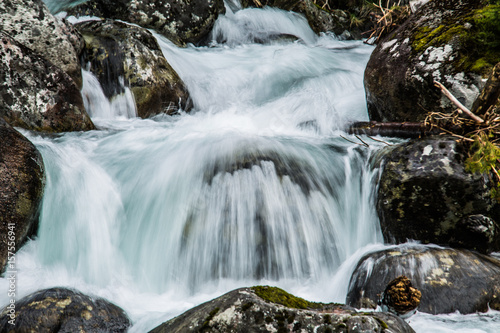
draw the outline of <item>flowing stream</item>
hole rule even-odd
[[[28,243],[17,255],[18,298],[45,287],[66,286],[106,298],[124,309],[134,322],[131,332],[145,332],[192,307],[235,288],[260,284],[276,285],[307,299],[328,302],[344,302],[350,275],[359,258],[366,252],[384,248],[374,204],[378,170],[371,165],[370,157],[385,144],[365,138],[370,148],[342,131],[350,121],[368,120],[362,76],[372,48],[359,41],[341,41],[330,35],[315,36],[302,16],[271,8],[233,11],[239,5],[231,3],[214,27],[211,46],[178,48],[161,37],[157,38],[167,59],[186,84],[195,108],[189,113],[144,120],[136,118],[135,105],[130,90],[108,102],[94,76],[85,71],[83,93],[87,108],[99,130],[50,136],[23,131],[43,154],[47,177],[38,238]],[[419,332],[429,332],[429,327],[439,328],[434,332],[492,332],[499,315],[489,313],[484,315],[414,316],[409,321]],[[0,303],[7,303],[6,294],[0,294]],[[7,286],[6,279],[0,279],[0,288]],[[481,320],[485,329],[476,327]]]

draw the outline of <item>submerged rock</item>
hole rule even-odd
[[[31,130],[51,132],[77,131],[94,129],[94,125],[85,110],[80,92],[74,81],[67,73],[35,53],[30,49],[16,42],[1,30],[0,33],[0,117],[4,118],[9,124]]]
[[[500,27],[498,23],[500,6],[487,1],[463,0],[457,1],[437,0],[426,3],[403,25],[380,42],[373,52],[366,68],[364,79],[370,119],[376,121],[423,121],[429,111],[449,113],[456,108],[433,84],[434,79],[440,82],[469,109],[483,87],[482,76],[488,75],[493,65],[500,61],[500,52],[499,46]]]
[[[390,281],[401,275],[407,276],[412,282],[413,287],[419,290],[422,295],[418,311],[434,314],[459,312],[463,314],[488,311],[488,308],[500,310],[500,260],[473,252],[465,250],[457,250],[446,248],[405,245],[365,255],[359,262],[351,278],[346,303],[351,306],[359,307],[370,301],[375,303],[380,300],[380,295]]]
[[[152,1],[146,0],[126,0],[122,1],[104,0],[92,0],[68,10],[68,14],[77,16],[86,15],[91,15],[105,18],[118,19],[137,24],[145,28],[150,28],[155,30],[179,46],[183,46],[187,43],[192,43],[196,44],[203,40],[210,32],[219,14],[225,12],[223,0],[194,0],[190,1],[182,0],[171,1],[163,0]]]
[[[200,332],[307,332],[391,332],[409,333],[414,332],[402,319],[387,313],[359,313],[352,309],[342,305],[313,303],[289,294],[279,288],[258,286],[250,288],[243,288],[232,291],[213,300],[200,305],[166,322],[152,330],[151,333]]]
[[[31,142],[0,118],[0,139],[2,143],[0,147],[0,273],[4,270],[8,259],[13,257],[12,253],[19,249],[26,240],[36,234],[39,208],[43,194],[44,184],[44,164],[40,153]],[[15,258],[7,268],[7,271],[15,271]]]
[[[42,0],[2,0],[0,3],[0,30],[17,42],[29,48],[64,71],[71,76],[80,89],[82,82],[80,62],[78,57],[83,47],[83,41],[76,31],[66,22],[53,16],[48,9]]]
[[[86,46],[83,58],[83,62],[90,62],[90,70],[97,76],[105,94],[110,98],[117,94],[122,93],[122,87],[119,83],[120,78],[124,79],[126,86],[130,87],[136,102],[138,116],[145,118],[162,113],[173,114],[181,108],[187,110],[191,105],[188,92],[183,82],[164,57],[162,52],[154,36],[146,29],[112,20],[91,21],[76,25],[77,29],[84,35]]]
[[[491,195],[491,183],[486,175],[466,172],[463,164],[464,158],[461,151],[461,146],[452,138],[444,138],[436,139],[430,138],[424,140],[412,141],[388,148],[384,153],[384,162],[378,190],[377,209],[385,241],[402,243],[409,239],[418,240],[422,242],[465,247],[483,252],[500,251],[500,205]],[[479,214],[485,216],[480,222],[475,216]]]
[[[23,298],[15,303],[15,311],[13,315],[8,306],[3,309],[0,315],[0,331],[8,333],[19,332],[35,332],[39,333],[62,332],[80,332],[84,333],[103,332],[126,332],[132,323],[122,309],[104,299],[87,296],[79,292],[64,288],[52,288],[38,291]],[[13,319],[14,325],[9,323]]]

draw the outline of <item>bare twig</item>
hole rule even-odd
[[[361,144],[348,139],[345,137],[341,135],[340,136],[340,137],[347,141],[352,143],[355,144],[362,146],[366,146],[364,147],[368,146],[365,144]]]
[[[382,140],[376,139],[370,136],[367,137],[371,139],[371,140],[383,143],[389,146],[391,146],[393,145],[387,142]]]
[[[478,123],[482,123],[485,121],[479,117],[475,115],[467,108],[454,97],[442,84],[437,81],[434,81],[434,85],[441,90],[444,95],[454,104],[462,111],[466,114],[472,119]]]
[[[369,147],[369,144],[368,144],[364,141],[357,135],[354,136],[359,140],[367,147]]]

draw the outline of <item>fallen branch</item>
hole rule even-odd
[[[388,137],[409,138],[417,138],[433,134],[438,134],[431,126],[420,122],[358,122],[351,124],[347,130],[348,133],[360,135],[375,136],[379,135]]]
[[[454,104],[462,111],[466,114],[477,123],[482,123],[485,121],[479,117],[475,115],[467,108],[454,97],[442,84],[437,81],[434,81],[434,85],[441,90],[442,93]]]

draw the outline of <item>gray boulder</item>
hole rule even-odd
[[[383,153],[383,169],[380,180],[376,205],[384,237],[386,242],[403,243],[409,238],[423,242],[464,247],[483,252],[500,251],[500,205],[491,195],[491,187],[494,186],[487,175],[468,173],[464,167],[464,157],[460,145],[452,138],[427,139],[412,141],[388,148]]]
[[[204,332],[312,332],[324,333],[329,332],[387,332],[394,332],[407,333],[414,332],[402,319],[387,313],[360,313],[351,308],[342,305],[313,303],[289,294],[279,288],[263,286],[237,289],[208,302],[204,303],[153,329],[150,333]]]
[[[0,331],[8,333],[21,332],[36,332],[40,333],[63,332],[80,332],[84,333],[105,332],[126,332],[132,323],[122,309],[102,298],[90,297],[79,292],[64,288],[52,288],[35,292],[15,302],[15,309],[13,313],[8,305],[0,312]]]
[[[0,139],[2,143],[0,147],[0,273],[6,266],[8,259],[14,257],[14,261],[11,261],[7,271],[15,271],[15,251],[20,248],[27,239],[35,235],[38,227],[38,214],[44,187],[44,164],[40,153],[31,142],[0,118]]]
[[[379,121],[423,121],[429,111],[449,113],[456,108],[433,84],[434,79],[440,82],[469,109],[484,85],[482,78],[490,74],[492,67],[500,60],[498,14],[488,1],[462,0],[457,1],[443,0],[434,0],[425,4],[394,32],[386,36],[375,48],[367,65],[364,78],[370,120]]]
[[[14,40],[8,35],[0,30],[0,116],[12,125],[32,130],[50,132],[78,131],[94,129],[94,125],[85,110],[80,92],[74,81],[66,72]]]
[[[182,0],[158,0],[154,1],[146,0],[124,0],[120,1],[106,0],[92,0],[68,10],[68,14],[77,16],[86,15],[91,15],[104,18],[117,19],[137,24],[145,28],[150,28],[155,30],[179,46],[183,46],[188,43],[200,43],[210,32],[219,14],[225,12],[223,0],[194,0],[190,1]]]
[[[126,86],[130,87],[134,96],[137,108],[138,116],[145,118],[162,113],[173,114],[180,108],[188,110],[191,104],[188,92],[183,82],[164,57],[156,40],[150,32],[146,29],[111,20],[91,21],[76,25],[77,29],[83,34],[86,44],[83,61],[91,64],[90,69],[97,76],[105,94],[110,98],[118,93],[122,93],[119,83],[119,77],[123,78]]]
[[[404,245],[366,255],[360,260],[350,280],[346,304],[356,307],[364,307],[370,304],[375,304],[380,301],[380,297],[389,282],[399,276],[404,275],[410,279],[413,287],[419,290],[422,296],[418,307],[418,311],[434,314],[459,312],[463,314],[488,311],[488,308],[500,310],[500,260],[466,250],[457,250],[446,248]]]
[[[80,89],[82,82],[79,55],[83,47],[83,41],[76,31],[72,28],[70,24],[53,16],[48,9],[42,0],[2,0],[0,3],[0,31],[9,36],[19,43],[29,48],[57,66],[70,75]]]

